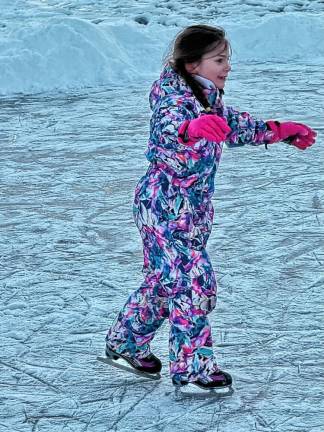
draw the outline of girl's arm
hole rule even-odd
[[[222,115],[226,120],[231,130],[226,139],[226,144],[230,147],[242,146],[246,144],[255,145],[265,144],[271,141],[273,134],[265,121],[256,119],[250,114],[247,112],[240,112],[231,107],[224,107]]]
[[[146,155],[149,161],[154,162],[162,162],[178,174],[182,176],[186,176],[195,173],[201,169],[200,165],[203,164],[203,159],[209,156],[206,147],[206,140],[200,140],[193,146],[182,144],[179,140],[179,130],[185,121],[195,119],[194,113],[196,110],[194,98],[169,96],[163,99],[159,105],[155,107],[151,120],[150,129],[150,138]]]
[[[232,131],[227,135],[226,142],[229,147],[241,146],[247,144],[257,145],[264,144],[271,144],[283,141],[300,149],[304,150],[314,144],[317,133],[305,124],[288,121],[289,122],[281,122],[269,120],[268,121],[258,120],[245,111],[241,113],[231,107],[224,107],[222,114],[226,119]]]

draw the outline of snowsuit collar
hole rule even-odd
[[[195,79],[203,88],[208,89],[216,89],[216,87],[214,83],[210,80],[197,74],[193,74],[193,76]]]
[[[151,110],[153,110],[156,104],[163,98],[172,94],[176,94],[180,96],[194,97],[193,91],[182,76],[177,73],[169,64],[162,71],[159,79],[154,82],[149,98]],[[216,105],[221,105],[221,93],[211,81],[197,75],[193,76],[203,88],[203,92],[209,103],[212,108]]]
[[[210,106],[212,107],[215,105],[216,101],[219,96],[219,91],[211,80],[207,79],[206,78],[199,75],[193,75],[193,76],[198,83],[199,83],[202,88],[203,93],[206,98],[207,99]]]

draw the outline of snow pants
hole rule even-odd
[[[107,344],[117,352],[142,358],[150,354],[150,343],[164,320],[168,319],[170,325],[169,346],[170,376],[176,381],[194,381],[209,375],[218,368],[213,354],[211,329],[207,315],[215,308],[217,287],[215,275],[205,247],[212,227],[213,209],[210,201],[194,205],[186,194],[177,194],[170,199],[165,193],[166,189],[161,188],[161,178],[157,184],[152,178],[148,181],[142,180],[136,188],[134,206],[134,219],[142,237],[144,260],[143,271],[145,278],[140,288],[131,294],[109,330],[106,339]],[[159,184],[158,188],[153,186]]]

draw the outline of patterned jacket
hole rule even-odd
[[[150,134],[146,156],[150,163],[146,173],[136,185],[133,209],[134,219],[140,231],[147,250],[146,266],[158,259],[152,251],[156,242],[163,244],[165,249],[170,251],[177,246],[186,255],[190,255],[192,249],[201,250],[205,248],[211,231],[214,211],[211,199],[214,192],[214,184],[215,174],[221,157],[223,144],[201,139],[191,146],[178,142],[178,129],[185,120],[191,120],[203,114],[205,110],[181,76],[176,73],[172,67],[166,66],[159,79],[153,83],[150,95],[150,104],[153,111],[150,124]],[[227,138],[227,144],[231,146],[250,144],[258,145],[267,141],[269,133],[272,137],[264,121],[255,119],[246,112],[241,113],[230,107],[224,107],[219,90],[215,89],[203,89],[213,113],[225,118],[232,131]]]
[[[162,170],[172,184],[180,186],[184,194],[193,186],[197,192],[202,191],[205,199],[210,199],[214,189],[214,176],[221,157],[223,143],[219,144],[202,139],[192,146],[187,146],[178,142],[178,131],[181,124],[186,120],[194,119],[204,112],[204,108],[194,95],[191,89],[180,75],[176,73],[171,66],[166,66],[162,72],[159,79],[154,82],[149,97],[150,105],[153,112],[150,124],[150,136],[146,156],[155,168]],[[248,112],[239,112],[233,108],[224,106],[219,89],[205,89],[204,92],[214,113],[226,120],[232,131],[227,138],[226,145],[231,146],[241,146],[247,144],[257,145],[266,143],[270,133],[264,121],[255,119]]]

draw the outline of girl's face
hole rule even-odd
[[[231,69],[230,60],[229,49],[226,43],[220,47],[218,47],[204,55],[199,62],[191,63],[186,64],[186,68],[188,72],[192,74],[196,74],[208,79],[213,82],[218,89],[223,89],[225,85],[226,80]]]

